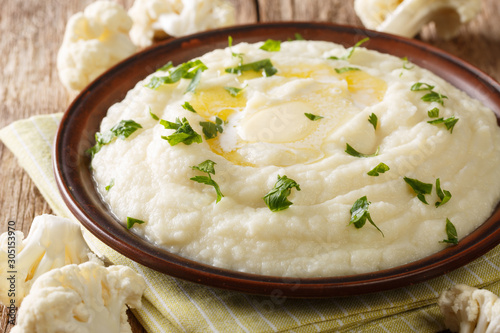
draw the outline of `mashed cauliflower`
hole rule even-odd
[[[360,47],[350,49],[328,42],[298,40],[281,43],[279,52],[260,49],[264,43],[240,44],[208,53],[199,58],[207,69],[190,72],[174,83],[154,84],[173,77],[174,68],[164,69],[150,75],[131,90],[123,101],[112,106],[101,123],[101,136],[123,120],[132,120],[141,126],[128,136],[119,137],[100,147],[93,158],[92,166],[98,189],[115,214],[126,225],[127,218],[140,222],[129,224],[130,230],[157,245],[187,258],[219,267],[258,274],[301,277],[322,277],[371,272],[411,262],[453,245],[454,235],[445,229],[448,219],[455,228],[458,240],[470,233],[489,217],[500,198],[500,133],[493,112],[435,75],[404,60]],[[279,176],[291,179],[300,187],[291,187],[283,192],[291,204],[281,211],[271,211],[263,199],[273,188]],[[200,139],[173,145],[166,139],[183,130],[176,128],[187,122]],[[356,213],[353,205],[364,196],[370,204],[360,211],[365,225],[349,222]],[[213,161],[214,173],[192,168],[207,160]],[[367,174],[382,162],[390,169],[376,176]],[[208,139],[200,123],[211,123],[213,138]],[[410,186],[405,179],[417,180],[424,188]],[[224,196],[218,203],[215,182]],[[192,177],[205,177],[205,183],[194,181]]]

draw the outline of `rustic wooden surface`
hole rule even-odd
[[[61,43],[66,21],[74,13],[81,10],[93,0],[0,0],[0,66],[3,72],[0,78],[0,128],[16,120],[39,114],[47,114],[64,111],[69,103],[69,98],[58,78],[55,64],[57,51]],[[499,82],[500,78],[500,0],[483,0],[481,13],[476,19],[463,27],[459,36],[453,40],[445,41],[437,39],[432,26],[426,28],[417,38],[447,51],[467,61],[486,72]],[[362,26],[353,9],[353,0],[229,0],[236,6],[237,20],[239,24],[258,22],[300,20],[326,21],[357,26]],[[12,154],[4,145],[0,143],[0,226],[0,233],[7,231],[7,221],[14,220],[18,229],[27,233],[34,216],[51,212],[50,208],[26,173],[22,170]],[[7,312],[0,306],[0,332],[9,332],[11,328],[7,323]],[[137,320],[130,316],[134,332],[144,332]],[[134,0],[119,0],[128,9]]]

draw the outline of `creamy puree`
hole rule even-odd
[[[258,49],[264,43],[240,44],[208,53],[199,58],[207,66],[194,93],[186,92],[190,79],[152,89],[146,86],[154,76],[166,76],[166,71],[154,73],[131,90],[123,101],[112,106],[100,125],[103,133],[122,120],[133,120],[143,126],[125,139],[117,139],[104,146],[93,158],[92,167],[98,189],[117,217],[125,224],[128,216],[144,221],[129,230],[159,246],[187,258],[219,267],[258,274],[301,277],[322,277],[371,272],[411,262],[453,245],[441,242],[447,238],[446,218],[452,222],[460,239],[470,233],[490,216],[500,197],[500,132],[493,112],[432,73],[398,58],[359,47],[347,58],[350,50],[334,43],[314,41],[283,41],[279,53]],[[295,180],[302,190],[292,189],[288,200],[294,203],[287,209],[273,213],[262,199],[274,186],[279,175]],[[171,122],[185,117],[196,132],[204,137],[201,143],[171,145],[163,138],[176,132],[163,126],[150,113]],[[224,69],[238,66],[240,58],[232,53],[240,53],[244,64],[269,58],[278,73],[267,77],[260,70],[231,74]],[[349,223],[353,204],[363,196],[368,197],[370,217],[383,234],[368,222],[360,229]],[[225,196],[217,204],[215,188],[189,179],[207,174],[191,168],[206,160],[215,162],[215,174],[211,176]],[[215,115],[224,120],[223,132],[208,140],[203,136],[200,122],[215,121]],[[432,193],[424,195],[428,205],[421,202],[403,177],[433,184]],[[410,91],[417,81],[434,86],[433,91],[445,96],[444,104],[420,99],[429,91]],[[439,117],[460,119],[450,131],[444,124],[430,125],[429,109],[439,108]],[[437,197],[435,180],[453,196],[448,202],[436,208]],[[383,161],[391,169],[377,177],[366,174]],[[380,152],[375,157],[355,157],[346,153],[346,143],[365,155]],[[235,98],[223,87],[243,88]],[[372,113],[378,117],[377,129],[368,120]],[[313,122],[303,114],[308,113],[324,117]],[[198,112],[194,113],[181,107],[186,101]],[[359,68],[339,74],[334,70],[345,67]]]

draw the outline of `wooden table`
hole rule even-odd
[[[4,72],[0,79],[0,128],[16,120],[39,114],[47,114],[64,111],[69,104],[69,98],[58,78],[56,67],[56,55],[62,40],[66,22],[71,15],[84,9],[92,0],[0,0],[0,66]],[[451,41],[444,41],[437,39],[432,26],[427,27],[417,38],[447,51],[471,63],[500,82],[500,2],[496,0],[482,0],[482,12],[476,19],[463,27],[459,36]],[[236,6],[237,22],[241,24],[259,22],[299,20],[304,21],[308,20],[332,22],[357,26],[362,26],[353,9],[353,0],[230,0]],[[25,171],[21,169],[13,155],[4,145],[0,143],[0,226],[0,233],[7,231],[7,221],[15,220],[17,228],[27,233],[34,217],[44,213],[52,213],[50,208]],[[11,327],[7,322],[7,311],[1,306],[0,332],[9,332]],[[145,332],[132,314],[130,317],[134,332]],[[118,0],[127,10],[132,4],[134,0]]]

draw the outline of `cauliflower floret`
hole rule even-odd
[[[126,316],[126,304],[135,308],[141,308],[141,298],[145,288],[144,279],[129,267],[119,265],[106,267],[95,262],[88,262],[78,265],[69,265],[46,273],[35,282],[30,293],[25,299],[18,312],[17,325],[12,329],[11,333],[50,333],[54,332],[89,333],[101,332],[112,333],[132,332]]]
[[[15,231],[15,242],[7,231],[0,236],[0,290],[5,291],[12,290],[14,294],[17,307],[29,292],[33,282],[45,272],[70,264],[79,264],[85,262],[94,257],[84,239],[79,225],[71,220],[50,215],[41,215],[34,218],[28,238],[24,239],[24,234],[19,231]],[[11,297],[8,292],[1,292],[0,297],[0,302],[5,305],[10,304]],[[17,256],[13,262],[9,262],[9,250],[13,251],[15,245]],[[14,275],[11,271],[17,271]]]
[[[137,49],[130,39],[128,33],[132,26],[132,21],[123,7],[112,1],[96,1],[85,8],[84,13],[80,12],[72,16],[67,24],[62,44],[57,57],[57,67],[61,81],[68,89],[79,91],[110,67],[134,53]]]
[[[496,333],[500,332],[500,300],[496,295],[488,291],[475,288],[465,285],[457,285],[452,288],[442,293],[438,301],[441,311],[445,318],[445,324],[450,331],[464,333]]]
[[[136,0],[128,12],[134,23],[130,33],[133,42],[140,47],[145,47],[151,45],[154,38],[166,35],[177,37],[211,29],[233,25],[235,22],[235,12],[233,7],[227,2],[223,0]]]
[[[435,22],[437,36],[446,39],[454,38],[458,33],[461,25],[471,20],[479,13],[481,6],[480,0],[355,0],[354,6],[355,10],[365,27],[383,32],[396,34],[407,37],[414,37],[428,22]]]

